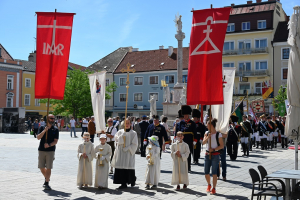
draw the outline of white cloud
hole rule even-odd
[[[125,40],[127,39],[131,32],[134,27],[134,23],[138,20],[140,15],[139,14],[136,14],[132,15],[123,23],[120,34],[121,34],[119,38],[119,42],[121,43]]]

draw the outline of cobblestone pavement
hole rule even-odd
[[[207,185],[204,175],[204,161],[202,152],[199,165],[192,165],[192,172],[189,176],[190,184],[187,189],[177,191],[170,185],[172,169],[172,161],[169,153],[163,153],[161,163],[161,174],[159,186],[157,190],[145,190],[144,178],[145,178],[146,163],[145,158],[141,158],[140,155],[136,155],[136,169],[137,183],[135,187],[124,190],[115,190],[119,185],[112,184],[112,177],[109,175],[109,189],[98,190],[94,188],[80,189],[76,188],[76,180],[78,163],[77,154],[77,147],[82,142],[81,138],[71,138],[68,132],[61,132],[59,141],[57,147],[53,169],[50,184],[53,190],[51,191],[45,191],[42,186],[44,179],[37,166],[38,150],[39,141],[28,134],[0,134],[0,199],[98,199],[102,198],[111,199],[170,199],[174,200],[179,199],[197,199],[201,196],[201,199],[250,199],[252,186],[250,177],[248,173],[249,168],[257,169],[257,165],[263,165],[269,173],[282,169],[294,169],[294,151],[280,148],[278,143],[278,149],[270,151],[262,151],[255,148],[253,152],[250,152],[250,158],[242,157],[241,151],[236,161],[230,161],[227,155],[227,182],[219,180],[217,186],[217,195],[210,195],[205,192]],[[100,143],[96,140],[96,144]]]

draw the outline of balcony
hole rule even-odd
[[[264,54],[269,53],[268,51],[268,47],[264,47],[266,48],[258,48],[242,49],[227,50],[223,50],[223,56],[239,55],[243,55],[258,54]]]
[[[268,70],[251,70],[247,71],[236,71],[235,76],[238,77],[264,77],[269,76],[269,74]]]

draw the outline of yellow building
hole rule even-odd
[[[268,86],[273,87],[274,83],[273,78],[273,52],[272,43],[277,26],[280,21],[285,21],[287,17],[279,1],[270,0],[262,3],[261,0],[257,0],[256,3],[249,1],[243,5],[233,5],[230,16],[223,51],[223,67],[236,67],[236,76],[234,86],[234,94],[233,101],[238,100],[248,92],[250,101],[257,99],[262,99],[262,91],[263,83],[267,82]],[[265,111],[268,113],[273,113],[272,99],[265,100]]]
[[[35,99],[35,72],[36,66],[35,62],[27,61],[22,61],[23,65],[23,69],[22,92],[22,107],[26,107],[25,115],[26,121],[30,116],[32,120],[46,116],[47,112],[47,107],[45,103],[40,103],[40,99]],[[50,106],[50,111],[54,110]]]

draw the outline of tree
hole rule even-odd
[[[278,95],[274,97],[274,99],[272,103],[272,106],[273,104],[275,110],[278,111],[279,111],[279,104],[284,103],[285,103],[285,101],[287,98],[286,88],[285,88],[281,85],[278,92]]]
[[[65,87],[64,100],[58,100],[50,99],[50,104],[52,104],[54,110],[53,113],[55,115],[62,115],[64,116],[71,115],[75,117],[73,118],[89,116],[93,115],[92,103],[91,98],[90,87],[89,83],[88,74],[92,74],[89,70],[83,71],[76,69],[68,72],[69,77],[67,78]],[[117,86],[114,82],[107,86],[106,85],[106,90],[105,97],[107,100],[111,98],[110,94],[116,90]],[[44,99],[40,101],[45,104],[48,99]]]

